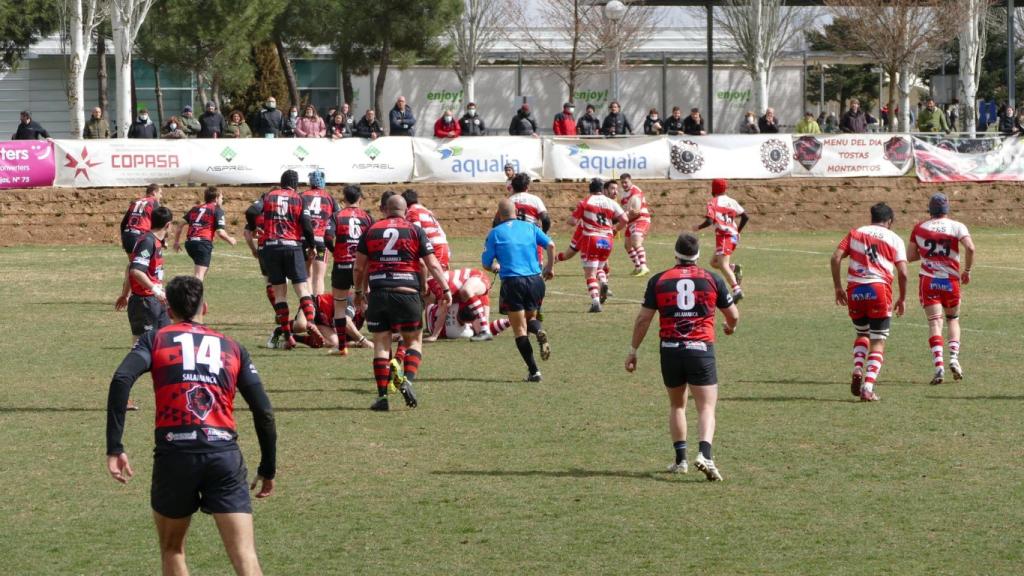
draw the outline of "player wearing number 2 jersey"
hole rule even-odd
[[[837,305],[846,306],[857,333],[853,348],[854,366],[851,381],[851,393],[864,401],[875,401],[879,399],[873,390],[883,363],[885,341],[888,336],[893,310],[900,317],[904,311],[907,275],[907,256],[903,240],[891,230],[894,216],[891,208],[884,203],[879,203],[871,207],[872,224],[852,230],[840,243],[831,258],[831,268]],[[841,260],[850,257],[847,276],[849,286],[843,288],[840,275]],[[895,276],[899,279],[900,298],[894,303],[892,297],[892,285]]]
[[[739,314],[728,289],[720,277],[697,266],[699,243],[695,235],[684,233],[677,238],[675,246],[676,266],[657,274],[649,280],[642,305],[636,319],[630,348],[625,365],[627,372],[635,372],[637,365],[637,351],[646,335],[656,312],[660,318],[660,345],[662,378],[670,399],[669,426],[675,452],[675,462],[668,467],[670,472],[685,473],[688,468],[686,460],[687,432],[685,413],[688,387],[696,400],[698,414],[699,452],[694,465],[712,481],[721,481],[722,477],[713,460],[711,450],[715,428],[715,411],[718,393],[718,383],[714,349],[715,333],[715,308],[722,310],[726,322],[725,333],[730,335],[736,330]]]
[[[334,221],[333,216],[339,209],[337,202],[325,188],[326,184],[324,172],[316,170],[308,174],[310,189],[302,192],[303,207],[309,213],[314,229],[313,245],[306,248],[312,248],[311,257],[307,258],[307,268],[311,281],[311,291],[315,296],[324,292],[324,282],[326,274],[326,252],[325,237]]]
[[[579,203],[568,220],[569,226],[576,226],[568,251],[557,254],[557,261],[564,261],[572,258],[576,253],[580,253],[589,295],[592,301],[589,312],[600,312],[608,293],[607,262],[612,251],[614,235],[628,224],[625,213],[617,201],[618,191],[618,182],[614,180],[603,182],[598,177],[589,183],[589,196]]]
[[[347,346],[348,336],[355,336],[359,339],[358,331],[348,324],[348,311],[352,304],[351,289],[353,285],[353,270],[357,252],[357,246],[362,235],[374,222],[372,217],[360,207],[362,196],[361,188],[355,184],[344,187],[343,193],[345,205],[334,217],[334,223],[331,227],[326,238],[327,244],[332,250],[334,262],[331,279],[334,304],[333,309],[333,328],[338,337],[338,349],[331,352],[342,356],[347,355]]]
[[[916,225],[910,237],[909,262],[921,260],[919,295],[927,317],[930,329],[929,342],[933,360],[934,374],[931,384],[941,384],[944,378],[943,351],[943,313],[948,323],[949,365],[955,380],[959,380],[964,376],[959,361],[960,337],[959,312],[961,283],[966,285],[971,281],[970,273],[975,251],[975,246],[966,226],[948,217],[949,202],[945,195],[937,193],[930,198],[928,209],[932,218]],[[964,254],[964,268],[960,267],[960,254]]]

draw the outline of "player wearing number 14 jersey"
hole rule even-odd
[[[975,248],[967,227],[963,224],[948,217],[949,203],[945,195],[938,193],[931,196],[928,209],[932,218],[916,225],[910,237],[909,262],[921,260],[919,295],[927,317],[930,329],[929,344],[933,358],[934,374],[931,384],[941,384],[944,378],[943,351],[943,314],[948,322],[949,349],[950,357],[949,367],[956,381],[964,377],[959,361],[960,337],[959,312],[961,283],[967,285],[970,281],[970,272],[974,257]],[[960,267],[960,253],[964,253],[964,268]]]
[[[904,241],[890,229],[894,218],[892,209],[883,202],[871,207],[871,225],[852,230],[840,243],[831,258],[831,268],[837,305],[846,306],[857,333],[853,348],[854,366],[851,381],[851,393],[864,401],[875,401],[879,399],[874,388],[883,363],[885,341],[888,336],[893,310],[900,317],[904,311],[907,276],[907,258]],[[844,291],[840,276],[841,260],[850,257],[847,276],[848,284]],[[900,292],[899,299],[893,303],[892,288],[894,276],[898,278]]]

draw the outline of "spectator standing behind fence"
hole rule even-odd
[[[830,112],[825,120],[824,133],[838,133],[840,130],[839,125],[839,121],[835,114]]]
[[[205,106],[205,111],[199,119],[200,127],[199,138],[217,138],[222,137],[226,127],[225,119],[217,109],[215,102],[211,100]]]
[[[552,129],[554,134],[558,136],[571,136],[576,135],[576,121],[574,117],[574,105],[570,102],[564,102],[562,111],[554,116]]]
[[[621,111],[621,107],[618,101],[612,101],[609,106],[609,114],[603,119],[601,131],[602,135],[606,136],[633,135],[633,129],[629,121]]]
[[[372,109],[368,109],[362,118],[356,123],[355,134],[358,138],[375,139],[383,135],[383,131],[375,116],[375,111]]]
[[[526,136],[530,136],[537,137],[537,122],[531,112],[529,104],[524,102],[514,116],[510,123],[509,130],[509,135]]]
[[[643,131],[645,135],[662,135],[665,131],[663,122],[656,108],[651,108],[643,123]]]
[[[136,118],[130,126],[127,135],[128,138],[139,139],[154,139],[158,138],[158,131],[156,126],[149,117],[147,109],[141,108]]]
[[[326,134],[326,128],[324,120],[318,114],[314,105],[309,104],[305,107],[303,115],[298,121],[295,126],[295,136],[302,138],[323,138]]]
[[[22,111],[20,114],[20,122],[11,140],[33,140],[49,138],[48,132],[38,123],[33,120],[29,111]]]
[[[269,138],[275,138],[280,137],[284,124],[284,119],[281,111],[277,109],[276,97],[270,96],[266,101],[264,107],[256,116],[253,128],[258,137]]]
[[[164,125],[161,130],[160,138],[165,139],[185,139],[186,135],[181,126],[181,122],[179,118],[173,115]]]
[[[485,135],[486,131],[485,121],[477,115],[477,108],[474,102],[470,102],[467,106],[466,112],[459,120],[462,136],[480,136]]]
[[[396,101],[395,105],[389,114],[389,118],[390,128],[389,135],[394,136],[411,136],[413,132],[416,121],[415,117],[411,109],[407,106],[405,96],[399,96]]]
[[[763,134],[775,133],[779,133],[779,129],[773,108],[767,108],[765,113],[758,121],[758,131]]]
[[[954,98],[948,107],[947,119],[951,131],[956,132],[959,130],[960,109],[960,104],[958,99]]]
[[[290,106],[287,116],[283,117],[282,127],[280,137],[285,138],[293,138],[297,136],[296,128],[300,119],[298,109],[296,106]]]
[[[843,115],[840,122],[840,130],[844,133],[863,133],[867,132],[867,121],[866,114],[860,107],[860,101],[855,98],[850,100],[849,109]]]
[[[576,131],[577,135],[584,136],[596,136],[600,134],[601,126],[601,122],[595,114],[596,110],[593,105],[587,104],[584,115],[580,117],[577,122]]]
[[[740,130],[740,134],[758,134],[760,133],[756,116],[751,110],[745,113],[743,122],[741,123]]]
[[[326,128],[326,137],[332,141],[353,136],[345,117],[342,113],[338,113],[332,116],[330,124]]]
[[[90,118],[83,129],[83,139],[109,139],[111,135],[109,124],[103,116],[103,110],[99,107],[94,107]]]
[[[698,108],[692,108],[690,115],[685,118],[683,123],[685,135],[700,136],[707,134],[705,127],[703,118]]]
[[[795,128],[795,132],[799,134],[821,134],[821,129],[812,112],[807,111],[802,120],[798,122]]]
[[[351,109],[350,104],[346,102],[341,104],[340,114],[344,115],[350,133],[354,130],[355,122]]]
[[[238,110],[233,110],[229,116],[230,120],[221,137],[228,138],[252,138],[252,133],[251,129],[245,120],[244,115]]]
[[[439,119],[434,123],[434,134],[435,138],[456,138],[460,136],[462,132],[460,124],[454,117],[453,110],[447,109]]]
[[[179,119],[181,129],[187,138],[195,138],[199,135],[201,128],[199,121],[194,115],[192,106],[185,106]]]
[[[1019,136],[1020,130],[1017,124],[1017,118],[1013,106],[1007,105],[998,119],[998,124],[999,132],[1004,136]]]
[[[925,107],[918,115],[917,127],[920,132],[933,133],[941,132],[948,133],[951,131],[944,113],[936,107],[935,101],[929,97]]]
[[[664,122],[665,133],[669,135],[680,135],[684,133],[684,120],[681,114],[681,110],[679,106],[675,106],[672,108],[671,115]]]

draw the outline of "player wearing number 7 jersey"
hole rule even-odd
[[[965,286],[971,281],[970,272],[976,248],[966,226],[948,217],[949,202],[945,195],[937,193],[930,198],[928,209],[932,218],[916,225],[910,237],[909,262],[921,260],[919,295],[927,317],[930,329],[929,344],[933,358],[934,374],[931,384],[936,385],[942,383],[944,378],[943,353],[943,313],[948,323],[950,360],[949,365],[955,380],[959,380],[964,376],[959,361],[960,337],[959,313],[961,281]],[[960,253],[964,253],[964,269],[960,267]]]
[[[885,342],[888,335],[893,311],[900,317],[904,311],[907,277],[907,258],[904,241],[891,228],[894,217],[892,209],[884,203],[878,203],[870,208],[872,224],[852,230],[840,243],[831,258],[831,268],[837,305],[846,306],[857,333],[853,349],[854,365],[851,380],[851,393],[864,401],[876,401],[880,399],[873,390],[883,363]],[[841,260],[850,257],[847,276],[848,284],[844,291],[840,276]],[[899,299],[894,303],[892,299],[892,285],[894,276],[898,278],[900,292]]]

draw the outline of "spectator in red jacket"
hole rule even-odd
[[[434,134],[435,138],[454,138],[459,137],[462,133],[462,129],[459,123],[455,118],[451,109],[444,110],[443,116],[436,121],[434,127]]]
[[[555,135],[562,136],[576,136],[576,122],[574,116],[574,105],[570,102],[565,102],[563,106],[562,112],[555,115],[553,123],[553,131]]]

